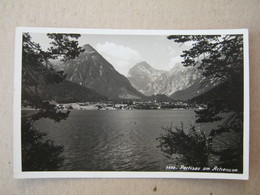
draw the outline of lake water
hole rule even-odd
[[[176,126],[180,126],[182,121],[185,127],[189,128],[189,124],[194,124],[195,120],[195,113],[191,110],[142,110],[110,111],[88,110],[72,110],[67,120],[56,123],[48,119],[42,119],[34,125],[41,131],[48,133],[49,139],[53,140],[55,144],[64,146],[63,156],[65,157],[64,166],[59,170],[66,171],[165,171],[165,167],[169,165],[169,161],[158,147],[159,143],[156,139],[165,131],[161,127],[166,127],[171,125]]]

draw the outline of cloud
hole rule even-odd
[[[105,42],[104,44],[98,43],[96,46],[96,50],[107,60],[111,63],[118,72],[124,75],[127,75],[129,68],[130,68],[138,62],[140,62],[142,59],[139,53],[135,50],[129,47],[121,45],[118,45],[112,42]]]
[[[178,51],[174,48],[172,46],[168,46],[168,51],[170,56],[176,56],[178,53]]]
[[[179,65],[180,65],[183,60],[184,62],[184,58],[180,56],[182,55],[184,50],[188,50],[192,47],[195,42],[191,41],[189,42],[187,42],[183,44],[178,44],[177,47],[174,47],[168,46],[169,54],[169,58],[170,56],[169,62],[166,68],[168,69],[168,70],[173,68],[174,66]]]
[[[174,56],[176,57],[172,57],[170,60],[169,64],[168,65],[169,69],[171,69],[175,66],[181,64],[181,63],[183,60],[184,59],[180,56]]]

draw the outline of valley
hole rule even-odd
[[[121,74],[100,54],[90,45],[87,44],[81,47],[85,50],[76,59],[68,61],[64,63],[58,60],[52,62],[53,66],[56,70],[63,71],[67,76],[65,81],[57,86],[50,86],[46,92],[44,98],[48,100],[53,100],[58,103],[89,102],[97,102],[101,100],[120,101],[128,100],[133,101],[139,100],[145,102],[144,105],[148,102],[186,102],[212,89],[217,83],[213,81],[208,81],[204,79],[200,71],[195,67],[184,67],[178,62],[173,68],[168,71],[164,70],[158,70],[144,61],[139,62],[129,69],[127,77]],[[81,94],[83,93],[78,91],[86,91],[86,90],[90,92],[91,95]],[[73,85],[75,86],[68,89],[61,89]],[[74,92],[76,96],[72,97]]]

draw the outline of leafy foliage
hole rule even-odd
[[[175,131],[173,129],[172,125],[169,127],[164,128],[165,132],[165,134],[158,138],[157,139],[160,143],[159,147],[163,150],[162,151],[169,155],[168,158],[175,154],[181,154],[182,156],[181,160],[184,164],[202,167],[207,165],[208,153],[208,149],[206,137],[203,131],[197,130],[196,130],[194,126],[191,126],[187,135],[184,131],[183,123],[182,122],[181,127],[174,127]]]
[[[192,46],[189,50],[183,51],[182,57],[185,59],[181,62],[185,66],[194,66],[201,70],[204,77],[210,82],[218,81],[218,84],[211,90],[199,96],[193,98],[192,102],[206,105],[204,109],[196,111],[197,123],[207,123],[225,119],[221,126],[216,129],[212,129],[207,139],[203,133],[200,133],[194,129],[190,129],[189,133],[185,134],[183,128],[175,128],[176,131],[172,131],[172,127],[166,129],[166,133],[157,139],[161,142],[159,146],[167,155],[181,154],[184,158],[186,163],[193,165],[208,165],[210,155],[220,156],[215,165],[225,166],[226,167],[237,168],[242,172],[243,162],[243,35],[172,35],[167,38],[179,43],[183,44],[187,42],[192,42]],[[230,113],[228,118],[223,119],[223,113]],[[232,143],[229,136],[238,138]]]
[[[61,165],[64,159],[62,155],[61,155],[63,151],[63,146],[58,146],[53,143],[53,141],[46,139],[47,134],[39,132],[38,130],[33,127],[33,120],[30,120],[32,119],[26,117],[22,117],[22,170],[25,171],[53,171],[58,169]]]
[[[62,113],[56,111],[55,106],[51,105],[48,101],[43,101],[39,93],[39,86],[48,87],[49,84],[61,83],[66,77],[63,71],[57,71],[54,69],[48,59],[54,59],[59,56],[66,60],[68,59],[72,59],[79,55],[83,51],[78,45],[76,41],[70,41],[69,37],[76,38],[76,39],[81,35],[77,34],[48,34],[48,36],[55,40],[51,44],[52,46],[46,51],[42,50],[39,44],[33,42],[28,32],[23,34],[22,61],[22,106],[29,106],[39,110],[35,119],[38,119],[42,117],[48,117],[58,122],[59,121],[66,118],[69,113]]]
[[[241,113],[234,113],[229,116],[221,126],[217,129],[213,129],[210,133],[208,139],[208,143],[211,147],[210,148],[210,153],[213,153],[212,154],[220,157],[219,160],[218,165],[220,166],[224,166],[228,168],[237,168],[241,173],[243,169],[243,114]]]
[[[33,108],[37,112],[29,116],[22,116],[22,167],[24,171],[31,170],[56,170],[61,164],[63,159],[61,155],[64,147],[54,145],[54,143],[46,138],[46,134],[38,132],[33,125],[33,122],[42,118],[48,118],[57,122],[68,118],[69,112],[62,112],[57,110],[56,106],[47,101],[43,100],[39,90],[43,87],[48,87],[49,85],[61,83],[67,76],[61,71],[56,71],[52,66],[49,60],[61,57],[65,60],[73,59],[83,51],[78,45],[77,41],[71,39],[76,39],[81,35],[77,34],[48,34],[48,37],[52,39],[51,46],[47,51],[43,51],[40,46],[40,45],[32,41],[29,33],[23,33],[22,46],[22,106]]]
[[[52,46],[48,49],[49,53],[50,55],[51,53],[51,58],[53,59],[57,58],[61,56],[63,57],[62,60],[65,61],[73,59],[79,55],[79,54],[85,50],[80,47],[78,47],[78,42],[75,40],[71,40],[68,38],[73,38],[78,39],[80,36],[80,34],[66,34],[54,33],[50,34],[51,33],[47,34],[48,37],[54,40],[54,41],[51,42]]]
[[[192,48],[183,52],[181,56],[185,59],[182,62],[184,66],[195,66],[202,71],[203,76],[209,79],[213,82],[218,80],[220,84],[215,89],[210,92],[195,98],[194,101],[208,105],[208,109],[196,112],[198,116],[198,122],[203,122],[216,121],[222,119],[221,117],[217,116],[219,113],[232,111],[237,112],[243,112],[243,35],[172,35],[167,38],[173,40],[178,43],[192,42]]]

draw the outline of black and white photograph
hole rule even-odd
[[[228,30],[121,30],[30,28],[20,27],[16,31],[14,119],[14,172],[16,177],[21,178],[67,177],[72,178],[80,177],[87,178],[205,178],[215,179],[248,179],[249,139],[249,72],[248,49],[248,33],[246,29]]]

